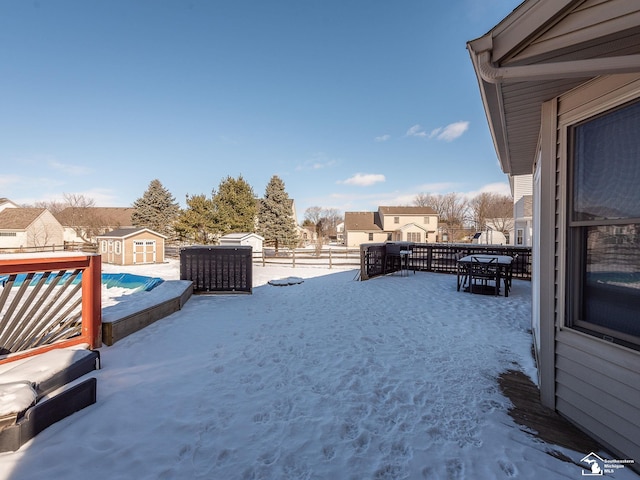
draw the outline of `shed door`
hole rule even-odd
[[[155,263],[156,257],[156,240],[139,240],[133,242],[133,264],[150,263]]]
[[[114,242],[111,238],[107,243],[107,263],[111,264],[115,263],[114,254]]]

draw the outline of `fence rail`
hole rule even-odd
[[[5,255],[0,258],[0,364],[45,352],[49,350],[87,343],[92,348],[101,346],[101,256],[95,255],[61,253]]]
[[[319,267],[319,266],[331,268],[338,267],[360,267],[360,249],[331,248],[315,249],[279,249],[276,253],[275,249],[266,248],[259,252],[254,252],[253,257],[254,263],[259,263],[264,266],[269,265],[285,265],[293,267]]]
[[[397,271],[404,267],[416,271],[425,271],[455,274],[457,270],[457,260],[468,255],[483,254],[507,255],[514,258],[512,265],[514,278],[531,280],[531,248],[505,245],[451,244],[430,244],[404,243],[404,247],[412,252],[406,259],[406,265],[401,265],[402,258],[396,251],[397,243],[389,242],[388,243],[366,244],[361,245],[360,254],[361,279],[364,280]]]
[[[97,243],[79,242],[69,242],[65,241],[60,245],[50,245],[26,247],[4,247],[0,248],[0,254],[27,253],[59,252],[67,251],[72,252],[98,253],[98,247]]]

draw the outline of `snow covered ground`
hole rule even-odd
[[[575,452],[547,444],[521,431],[508,415],[509,400],[500,393],[496,377],[507,369],[520,368],[535,380],[530,331],[530,283],[516,280],[509,298],[457,293],[455,276],[425,273],[386,276],[363,282],[355,281],[356,270],[254,266],[254,294],[193,296],[182,310],[101,351],[103,369],[92,374],[98,379],[98,402],[43,431],[17,452],[0,454],[0,478],[16,480],[42,478],[59,479],[421,479],[582,478],[581,468],[546,454],[554,448],[577,462],[590,452]],[[172,280],[180,278],[177,261],[161,265],[129,267],[102,266],[105,272],[127,272]],[[105,305],[121,302],[141,302],[146,292],[130,293],[110,288],[105,293]],[[305,281],[287,286],[271,286],[267,281],[297,276]],[[639,478],[627,469],[616,472],[613,478]]]

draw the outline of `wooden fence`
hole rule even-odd
[[[75,252],[98,253],[98,247],[97,243],[71,242],[64,241],[62,245],[50,245],[26,247],[6,247],[0,248],[0,254],[7,253],[32,253],[55,252],[61,252],[66,251]]]
[[[0,256],[0,364],[45,352],[49,350],[80,344],[88,344],[90,348],[101,347],[101,259],[100,255],[63,253],[42,253],[38,254],[21,254]]]
[[[454,274],[457,272],[457,260],[465,256],[475,254],[486,254],[507,255],[513,257],[513,278],[531,280],[531,248],[506,245],[452,244],[429,244],[405,243],[403,248],[409,249],[411,253],[406,259],[404,267],[414,271],[425,271]],[[397,246],[397,241],[388,243],[362,244],[360,251],[361,258],[360,267],[360,278],[364,280],[397,271],[403,268],[401,256],[389,246]]]
[[[302,249],[279,249],[277,253],[274,249],[265,248],[262,252],[254,252],[253,257],[253,261],[264,266],[269,265],[278,265],[296,267],[326,267],[330,268],[339,267],[351,267],[358,268],[360,265],[360,248],[354,248],[350,249],[344,248]]]

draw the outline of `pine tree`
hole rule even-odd
[[[274,175],[266,186],[264,198],[260,204],[258,217],[259,221],[259,230],[266,242],[274,242],[276,251],[281,246],[294,247],[297,242],[296,222],[293,216],[292,202],[285,190],[285,186],[283,181],[279,177]]]
[[[189,239],[195,243],[208,244],[215,233],[215,226],[213,218],[213,206],[212,201],[203,194],[199,195],[187,196],[186,200],[187,208],[182,211],[175,224],[175,228],[176,232],[180,237]]]
[[[229,176],[220,182],[217,192],[214,190],[212,194],[212,200],[216,230],[221,235],[229,233],[241,233],[246,232],[251,233],[255,231],[255,222],[257,211],[255,195],[251,186],[240,176],[236,179]]]
[[[167,236],[170,236],[173,230],[173,224],[180,213],[180,207],[171,194],[161,183],[157,178],[150,182],[148,189],[144,193],[142,197],[136,200],[133,204],[134,211],[131,218],[134,226],[145,227]]]

